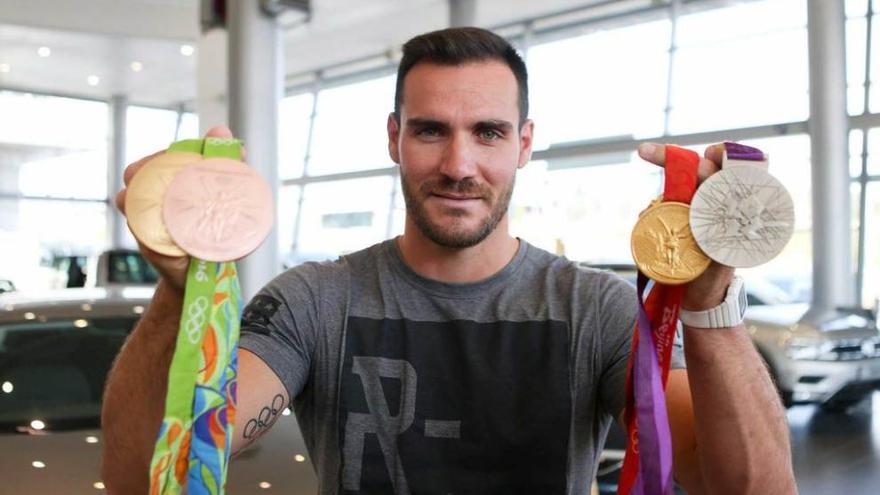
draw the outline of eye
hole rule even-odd
[[[481,129],[478,133],[480,139],[486,141],[493,141],[498,139],[502,136],[497,130],[493,129]]]
[[[416,135],[423,137],[436,137],[440,135],[440,129],[437,127],[423,127],[416,130]]]

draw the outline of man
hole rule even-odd
[[[507,210],[516,172],[530,160],[533,124],[528,118],[526,66],[507,42],[488,31],[465,27],[428,33],[406,43],[399,69],[395,110],[387,120],[389,154],[399,166],[408,211],[403,235],[332,262],[307,264],[285,272],[264,287],[245,310],[242,326],[238,409],[233,450],[238,451],[255,441],[272,423],[273,401],[292,401],[318,476],[321,493],[585,493],[595,472],[597,459],[612,419],[622,419],[626,366],[637,303],[633,289],[614,275],[583,268],[509,235]],[[691,493],[794,493],[785,415],[765,368],[742,325],[723,329],[684,329],[687,372],[677,350],[667,392],[676,479]],[[149,460],[161,417],[166,384],[148,379],[168,367],[177,333],[187,259],[162,257],[141,247],[163,274],[152,304],[122,350],[108,383],[103,417],[106,437],[104,479],[110,493],[145,493]],[[712,308],[722,302],[734,270],[715,265],[687,287],[683,307],[694,311]],[[714,145],[700,162],[700,179],[718,170],[721,149]],[[639,149],[643,157],[662,166],[664,148],[647,144]],[[143,160],[126,169],[126,182],[136,173]],[[209,135],[231,136],[226,128],[214,128]]]

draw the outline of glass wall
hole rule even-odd
[[[91,254],[102,248],[107,243],[106,208],[108,108],[107,103],[5,91],[0,91],[0,107],[7,118],[0,119],[0,279],[10,280],[20,289],[43,289],[58,283],[50,266],[54,257],[75,254]]]
[[[630,262],[629,234],[637,215],[661,189],[660,170],[640,160],[633,151],[638,142],[651,139],[695,141],[689,135],[709,132],[723,139],[726,130],[738,129],[743,142],[763,149],[771,154],[771,171],[789,187],[795,204],[796,222],[794,238],[775,261],[749,271],[748,276],[768,279],[786,287],[794,298],[807,299],[811,293],[812,242],[810,140],[807,134],[767,136],[767,126],[805,121],[809,118],[807,23],[806,2],[795,0],[763,0],[717,4],[718,8],[702,8],[699,1],[687,4],[675,15],[670,7],[633,14],[630,23],[620,19],[557,30],[535,31],[514,40],[526,58],[530,74],[531,116],[535,122],[535,159],[519,172],[510,210],[512,232],[545,249],[592,263]],[[402,231],[405,212],[395,173],[387,156],[384,120],[392,107],[393,74],[343,86],[308,87],[282,104],[282,164],[288,206],[279,211],[282,253],[291,261],[332,257]],[[875,233],[871,226],[878,223],[873,179],[880,178],[880,160],[870,160],[880,143],[880,129],[854,129],[850,135],[853,211],[853,249],[858,259],[860,225],[865,225],[863,301],[866,305],[878,295]],[[876,111],[879,99],[865,95],[868,0],[847,0],[847,33],[848,103],[851,116]],[[578,145],[579,152],[562,159],[544,158],[560,146]],[[861,181],[867,182],[864,219],[860,219]],[[862,145],[867,137],[866,177],[862,177]],[[880,64],[873,62],[868,70],[872,80]],[[609,142],[629,143],[629,147],[611,146]],[[870,52],[873,60],[880,52],[876,47]],[[705,145],[689,147],[701,153]]]

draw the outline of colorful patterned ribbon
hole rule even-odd
[[[684,294],[684,285],[673,286],[654,283],[645,300],[644,295],[649,283],[645,274],[638,273],[638,294],[639,308],[628,366],[626,386],[627,390],[625,416],[628,436],[627,449],[618,487],[618,495],[666,495],[672,493],[672,448],[664,392],[667,381],[680,304]],[[672,146],[666,146],[665,175],[663,200],[689,204],[696,190],[699,157],[695,152]]]
[[[192,258],[188,270],[179,332],[169,374],[164,418],[155,447],[150,469],[150,495],[177,495],[186,487],[189,495],[215,495],[224,493],[226,476],[231,448],[236,400],[237,366],[237,350],[243,302],[235,262],[216,263]],[[187,140],[176,142],[169,147],[169,151],[189,151],[201,153],[206,157],[224,157],[240,159],[239,141],[213,138],[203,140]]]

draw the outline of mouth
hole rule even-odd
[[[445,193],[431,193],[432,196],[439,198],[448,200],[459,201],[478,200],[483,199],[479,196],[474,196],[460,195]]]

